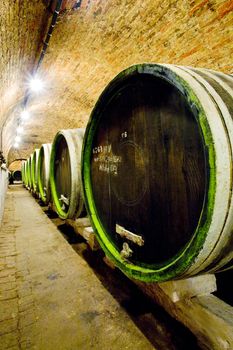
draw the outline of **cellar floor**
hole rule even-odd
[[[0,233],[0,349],[35,349],[78,350],[99,349],[103,350],[126,349],[140,350],[159,349],[199,349],[192,335],[159,309],[153,308],[130,281],[118,271],[112,270],[103,263],[102,258],[94,259],[95,252],[89,251],[84,241],[66,232],[63,222],[55,216],[52,220],[46,214],[46,210],[39,205],[27,190],[20,185],[11,185],[8,190],[2,227]],[[100,266],[104,266],[102,271]]]

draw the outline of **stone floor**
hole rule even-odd
[[[71,246],[66,239],[67,233],[62,233],[58,229],[56,223],[48,217],[32,196],[22,186],[16,185],[9,188],[7,195],[3,222],[0,233],[0,350],[4,349],[81,350],[95,349],[108,350],[121,349],[144,350],[157,349],[161,350],[198,349],[195,341],[190,334],[161,310],[149,305],[133,284],[126,279],[119,271],[111,271],[106,265],[106,270],[103,274],[99,269],[103,261],[93,259],[94,252],[87,252],[84,242],[74,239]],[[90,255],[84,260],[84,251]],[[130,295],[137,295],[136,301]]]

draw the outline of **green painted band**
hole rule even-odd
[[[119,74],[105,89],[99,98],[91,114],[85,133],[82,152],[82,177],[86,207],[90,217],[98,240],[103,250],[125,274],[132,278],[148,282],[155,281],[163,281],[176,278],[187,271],[192,264],[199,253],[205,242],[212,219],[215,198],[216,186],[216,177],[215,150],[210,128],[208,122],[204,109],[194,92],[185,80],[168,68],[161,65],[151,64],[142,64],[130,67]],[[209,172],[205,199],[199,220],[198,225],[192,238],[184,248],[176,256],[162,264],[148,265],[145,264],[135,265],[122,259],[120,253],[114,245],[100,220],[93,195],[91,177],[91,164],[92,144],[101,116],[101,112],[107,102],[117,90],[128,78],[139,74],[148,74],[165,80],[176,87],[185,97],[190,107],[194,106],[197,114],[195,117],[205,145],[206,166]]]

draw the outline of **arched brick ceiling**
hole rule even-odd
[[[0,5],[0,50],[1,48],[0,62],[0,128],[7,120],[11,121],[11,112],[15,104],[23,97],[25,77],[32,70],[37,57],[46,28],[46,24],[48,20],[48,14],[45,10],[45,7],[41,0],[26,1],[16,0],[1,0]],[[9,146],[8,135],[5,136],[2,146],[0,141],[0,145],[6,153]],[[10,128],[15,127],[10,124]]]
[[[33,116],[26,124],[22,143],[18,151],[11,150],[9,156],[10,160],[21,157],[28,156],[34,148],[45,142],[51,142],[56,132],[63,128],[85,127],[91,111],[98,97],[108,82],[120,71],[130,65],[142,62],[162,62],[211,68],[229,73],[233,71],[233,41],[233,1],[211,0],[199,1],[165,0],[83,0],[80,10],[66,12],[61,15],[52,37],[49,48],[39,71],[47,83],[47,90],[42,94],[30,99],[29,108]],[[15,71],[20,72],[16,76],[9,70],[3,74],[7,82],[2,89],[2,93],[8,93],[9,81],[17,85],[16,90],[22,85],[23,78],[22,73],[28,70],[38,53],[39,37],[42,33],[41,24],[45,21],[42,1],[33,1],[37,9],[36,13],[33,33],[27,32],[26,17],[22,17],[22,13],[28,13],[31,1],[23,1],[25,9],[18,14],[22,18],[15,23],[19,31],[20,22],[23,27],[21,36],[26,35],[27,39],[21,52],[23,59],[19,54],[15,60]],[[11,135],[12,125],[5,137],[6,141]],[[21,94],[16,94],[11,103],[15,103]],[[12,45],[10,49],[16,53],[17,49]],[[31,17],[35,13],[30,10]],[[6,110],[5,105],[1,114]],[[11,27],[6,29],[11,32]],[[2,1],[8,3],[11,1]]]

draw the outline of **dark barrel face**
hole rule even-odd
[[[202,134],[185,98],[175,87],[164,80],[144,74],[140,74],[126,79],[112,94],[101,111],[101,115],[92,144],[91,171],[91,179],[93,196],[98,216],[114,246],[121,252],[125,241],[133,252],[130,261],[136,264],[162,264],[175,257],[191,240],[199,221],[205,196],[206,183],[205,164],[205,158]],[[139,236],[144,240],[143,244],[134,243],[134,235]],[[122,237],[119,231],[127,232],[127,237]]]
[[[66,213],[69,208],[69,203],[71,195],[71,169],[69,151],[65,138],[62,135],[56,145],[56,150],[54,168],[54,176],[56,187],[56,192],[62,208]]]
[[[22,174],[20,170],[16,170],[15,172],[14,170],[13,176],[15,181],[21,181],[22,179]]]

